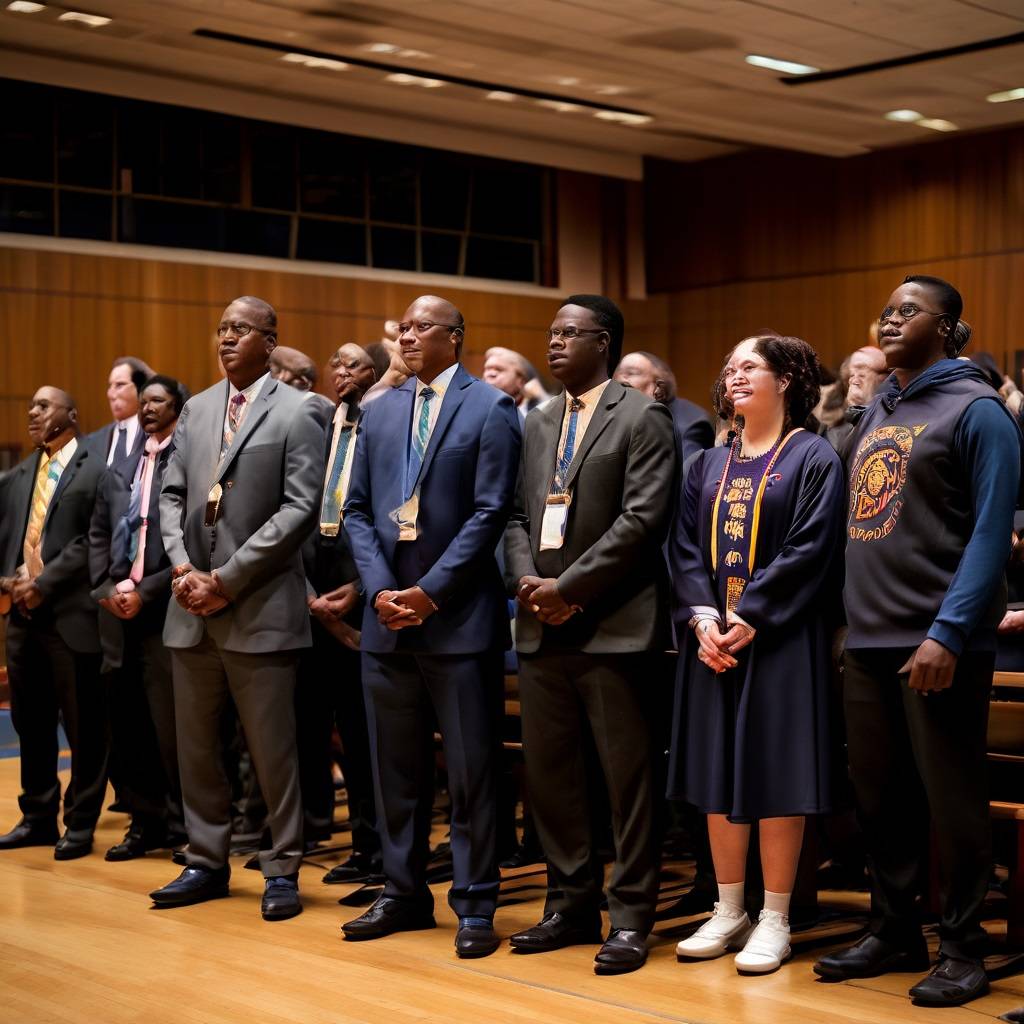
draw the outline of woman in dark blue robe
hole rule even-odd
[[[846,491],[841,463],[826,439],[801,428],[818,398],[820,365],[812,348],[800,339],[768,336],[744,340],[731,354],[723,372],[719,403],[733,408],[740,428],[732,445],[703,452],[689,467],[670,551],[679,652],[668,796],[688,801],[706,813],[720,894],[714,917],[676,948],[681,957],[705,959],[742,947],[735,964],[743,973],[766,973],[790,956],[788,911],[806,815],[828,812],[832,801],[829,696],[831,634],[839,619]],[[760,821],[761,856],[766,890],[765,907],[755,929],[744,912],[744,873],[751,821]]]

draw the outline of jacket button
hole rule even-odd
[[[233,482],[234,481],[230,480],[226,482],[226,488],[230,489],[233,485]]]

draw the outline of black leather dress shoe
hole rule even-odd
[[[89,855],[93,848],[93,838],[91,834],[86,839],[72,839],[66,834],[56,842],[54,849],[54,859],[62,861],[75,859]]]
[[[104,860],[111,861],[123,861],[143,857],[149,851],[165,848],[170,845],[166,832],[162,829],[147,828],[133,823],[127,831],[123,840],[106,851]]]
[[[326,884],[348,884],[364,881],[371,877],[380,875],[382,871],[382,863],[379,855],[375,856],[355,851],[347,860],[331,868],[323,877],[322,881]]]
[[[23,819],[7,833],[0,836],[0,850],[21,848],[35,846],[54,846],[58,840],[59,834],[56,823],[52,821],[42,822],[29,822]]]
[[[885,973],[919,971],[927,969],[929,961],[927,947],[922,936],[915,938],[911,945],[897,945],[869,932],[852,946],[827,955],[814,964],[813,969],[819,976],[831,980],[874,977]]]
[[[297,916],[302,910],[302,906],[299,896],[297,877],[279,876],[266,878],[265,889],[261,903],[261,910],[264,920],[282,920]]]
[[[190,905],[208,900],[229,896],[230,867],[226,865],[217,869],[210,869],[196,865],[186,867],[174,881],[165,886],[150,893],[150,897],[157,906],[165,907]]]
[[[543,851],[538,847],[519,845],[511,854],[500,862],[500,868],[515,869],[535,864],[541,864],[545,860]]]
[[[424,930],[436,927],[432,906],[381,896],[370,907],[364,914],[342,925],[345,938],[350,941],[371,940],[402,931]]]
[[[613,929],[595,957],[594,969],[596,974],[601,975],[621,974],[637,970],[646,962],[648,951],[645,934],[639,931],[624,929]]]
[[[920,1006],[943,1007],[958,1006],[986,994],[989,990],[989,980],[980,960],[949,957],[940,953],[940,958],[927,977],[912,987],[908,992],[914,1004]]]
[[[509,941],[514,951],[522,953],[535,953],[551,951],[578,944],[600,944],[602,940],[600,919],[587,923],[583,923],[566,918],[560,912],[553,912],[545,915],[537,925],[512,935]]]
[[[495,952],[500,945],[501,939],[490,925],[486,926],[474,925],[460,926],[455,937],[455,949],[458,957],[467,959],[480,958],[488,956]]]

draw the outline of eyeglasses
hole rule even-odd
[[[584,334],[596,334],[605,333],[607,329],[579,329],[573,326],[570,326],[563,329],[557,328],[553,328],[549,329],[548,334],[549,340],[554,340],[560,338],[567,341],[572,340]]]
[[[60,409],[71,410],[73,406],[60,403],[52,402],[48,400],[36,400],[31,402],[28,408],[30,413],[37,408],[44,413],[52,409]]]
[[[219,338],[225,337],[230,330],[237,338],[245,338],[251,331],[255,330],[265,334],[270,333],[269,329],[265,329],[242,322],[229,323],[223,324],[217,327],[216,333]]]
[[[878,319],[880,325],[886,324],[894,314],[898,314],[904,323],[914,318],[917,314],[922,312],[935,317],[941,317],[947,315],[944,313],[924,310],[912,303],[904,303],[897,307],[889,306],[884,309]]]
[[[426,320],[411,322],[403,322],[398,324],[399,335],[411,333],[418,335],[424,334],[433,327],[441,327],[451,331],[464,329],[462,324],[445,324]]]

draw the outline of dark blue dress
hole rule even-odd
[[[690,467],[683,490],[682,504],[669,549],[675,599],[674,614],[680,645],[667,795],[690,802],[706,813],[724,814],[737,823],[763,818],[824,813],[831,809],[834,769],[830,731],[830,639],[841,619],[842,553],[846,492],[842,465],[827,440],[803,430],[789,439],[769,469],[758,511],[757,491],[770,456],[732,464],[719,507],[715,544],[711,544],[714,508],[729,452],[725,447],[704,451]],[[687,624],[694,608],[713,606],[724,616],[727,604],[758,632],[753,642],[738,655],[738,667],[718,675],[697,659],[699,644]],[[756,518],[756,546],[751,570],[751,538]]]

